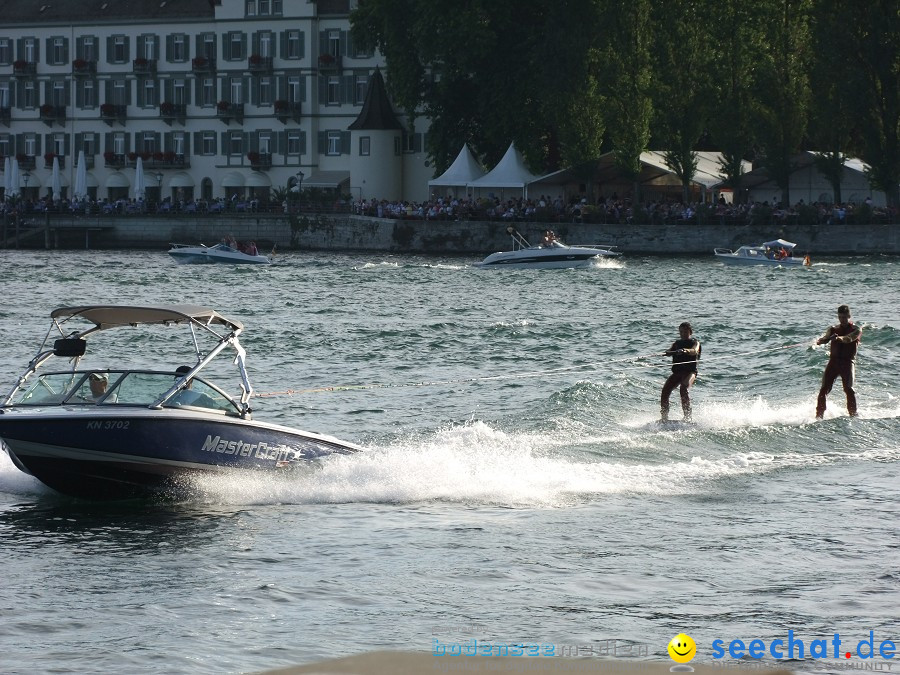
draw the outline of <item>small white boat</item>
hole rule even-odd
[[[252,255],[245,253],[223,243],[208,247],[202,244],[197,246],[178,244],[171,244],[171,249],[167,252],[180,264],[210,264],[214,263],[235,264],[257,264],[268,265],[272,262],[270,257],[258,254]]]
[[[761,265],[791,267],[811,265],[810,256],[798,257],[793,254],[796,244],[782,239],[776,239],[757,246],[743,245],[735,251],[725,248],[715,248],[714,253],[717,259],[727,265]]]
[[[569,246],[554,238],[534,247],[514,228],[510,227],[508,231],[513,241],[513,250],[491,254],[475,266],[482,268],[527,269],[553,269],[587,267],[595,260],[605,257],[615,257],[622,254],[605,245],[585,245]]]

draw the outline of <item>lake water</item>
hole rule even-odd
[[[0,452],[0,672],[244,673],[385,648],[427,652],[467,644],[538,644],[630,648],[643,659],[667,661],[666,643],[681,631],[698,643],[697,661],[713,663],[713,641],[787,640],[788,630],[807,644],[839,634],[852,659],[791,662],[795,669],[835,669],[856,662],[859,639],[900,640],[897,619],[900,602],[900,260],[877,257],[818,260],[811,269],[724,268],[711,258],[624,258],[584,270],[482,271],[470,259],[380,255],[284,254],[269,268],[177,266],[162,252],[0,252],[4,296],[0,314],[0,375],[10,387],[45,335],[51,309],[61,305],[196,303],[244,321],[249,371],[257,393],[298,392],[257,399],[254,417],[327,433],[365,445],[367,453],[327,459],[319,468],[291,477],[245,476],[197,481],[193,498],[175,503],[94,504],[62,498],[20,472]],[[838,381],[824,421],[814,421],[815,398],[827,353],[811,343],[833,322],[840,303],[848,303],[865,331],[858,361],[859,418],[848,418]],[[695,425],[660,428],[658,396],[669,367],[659,354],[672,343],[680,321],[691,320],[704,349],[700,378],[693,389]],[[162,349],[132,337],[126,344],[137,364],[159,356]],[[681,416],[676,390],[672,417]]]

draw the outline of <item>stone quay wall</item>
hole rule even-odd
[[[87,233],[91,249],[168,248],[170,243],[213,245],[229,233],[239,240],[255,240],[262,252],[275,245],[278,250],[378,252],[484,256],[492,252],[511,249],[511,241],[506,228],[513,226],[534,244],[538,242],[547,228],[552,228],[564,242],[572,244],[605,244],[615,246],[624,254],[661,255],[708,255],[715,247],[736,248],[745,244],[756,244],[779,237],[797,243],[797,253],[813,255],[900,254],[900,225],[880,224],[738,226],[706,224],[651,225],[507,222],[503,221],[424,221],[383,219],[343,214],[285,216],[263,214],[231,216],[139,216],[60,219],[41,224],[50,232],[19,241],[23,248],[85,248]]]

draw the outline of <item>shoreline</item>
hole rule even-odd
[[[716,247],[732,248],[779,238],[795,242],[799,255],[859,255],[900,255],[900,225],[880,224],[803,225],[797,224],[731,226],[719,224],[650,225],[479,221],[433,221],[399,220],[342,214],[316,214],[293,216],[252,214],[236,216],[134,216],[48,219],[17,230],[5,223],[0,243],[6,249],[168,249],[171,243],[213,245],[230,233],[240,240],[254,240],[262,251],[274,246],[281,250],[484,256],[513,248],[506,227],[513,226],[532,243],[538,243],[545,229],[552,229],[568,244],[603,244],[613,246],[625,255],[711,255]]]

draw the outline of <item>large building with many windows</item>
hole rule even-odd
[[[0,0],[0,169],[6,157],[18,159],[21,196],[34,199],[50,194],[53,159],[58,158],[63,196],[72,196],[77,156],[85,152],[88,196],[97,200],[133,198],[137,157],[142,159],[147,201],[233,198],[268,200],[274,187],[331,188],[355,198],[425,199],[432,173],[427,164],[422,133],[408,133],[401,115],[383,130],[357,123],[382,56],[357,49],[350,36],[349,16],[357,0]],[[372,190],[393,190],[395,194],[376,193]]]

